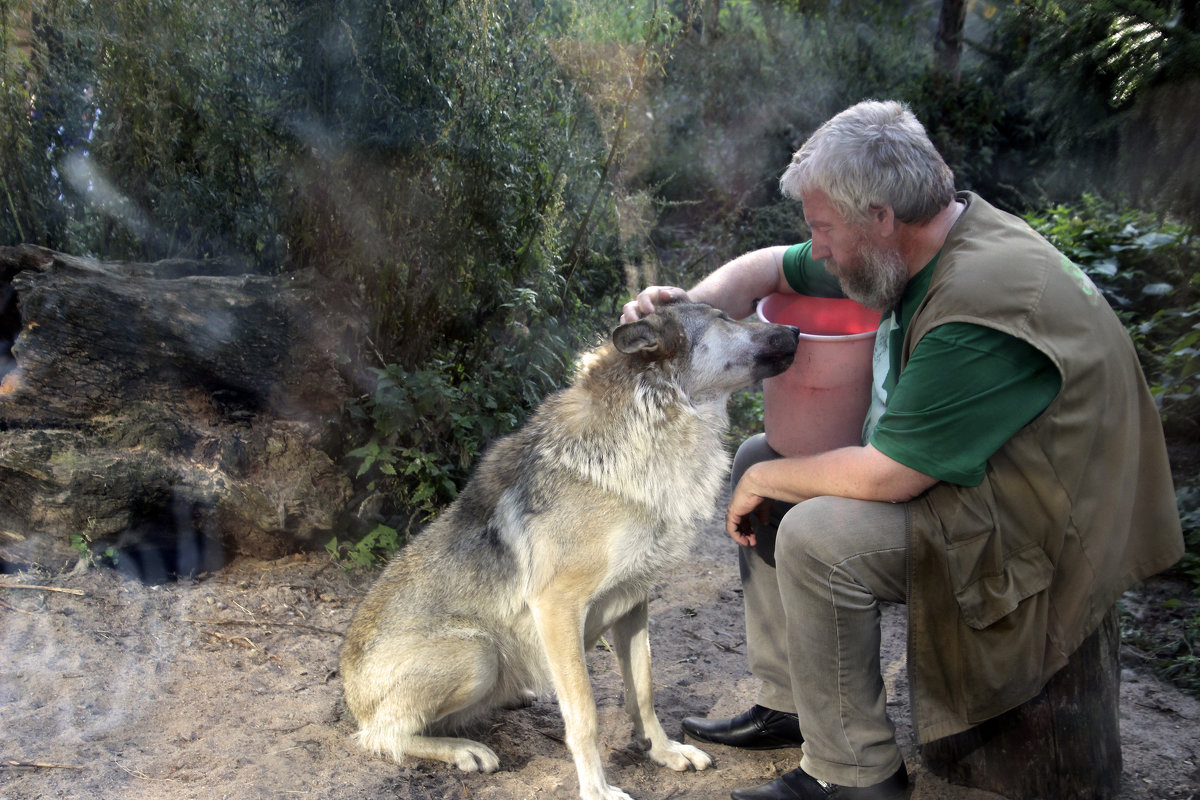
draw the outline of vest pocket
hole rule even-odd
[[[984,575],[954,590],[963,620],[969,627],[979,630],[988,628],[1014,611],[1023,600],[1049,587],[1055,569],[1041,546],[1030,545],[1022,550],[1007,554],[996,572]],[[978,554],[971,555],[965,552],[971,548],[958,547],[950,552],[951,570],[955,573],[955,561],[966,558],[977,562]],[[972,574],[968,567],[957,574]]]

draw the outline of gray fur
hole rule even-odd
[[[361,745],[398,760],[407,755],[444,760],[469,771],[495,771],[496,754],[478,742],[447,735],[492,710],[552,689],[558,694],[583,799],[618,800],[629,796],[604,780],[596,717],[584,655],[608,629],[625,677],[627,709],[652,761],[678,770],[707,768],[712,760],[698,749],[669,740],[651,707],[646,595],[667,567],[685,558],[697,527],[712,517],[728,469],[726,401],[731,393],[788,367],[796,347],[795,331],[782,326],[733,321],[705,305],[677,304],[614,331],[611,342],[583,355],[573,385],[548,397],[522,429],[500,440],[485,454],[459,498],[390,562],[355,613],[340,660],[347,703],[358,723]]]

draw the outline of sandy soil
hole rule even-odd
[[[574,798],[578,790],[555,700],[544,696],[529,708],[500,713],[477,735],[501,756],[501,771],[491,775],[463,774],[441,763],[417,762],[399,765],[359,752],[351,740],[352,726],[341,710],[337,652],[355,604],[376,573],[349,573],[319,554],[268,562],[237,561],[206,579],[150,588],[101,568],[63,576],[22,573],[1,576],[6,584],[37,584],[70,591],[0,589],[0,798],[285,798]],[[729,716],[752,704],[757,686],[745,667],[742,608],[732,543],[715,526],[701,535],[694,560],[665,575],[650,607],[659,715],[671,731],[685,715]],[[1141,671],[1127,668],[1122,694],[1125,800],[1200,797],[1200,703]],[[702,773],[676,773],[658,768],[631,749],[613,657],[601,647],[590,658],[610,780],[640,800],[725,799],[732,788],[756,785],[794,767],[798,751],[740,752],[714,746],[716,768]],[[994,800],[996,795],[949,786],[922,769],[907,719],[902,609],[887,608],[884,656],[892,698],[890,706],[919,799]]]

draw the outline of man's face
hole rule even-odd
[[[865,306],[886,311],[897,305],[902,297],[909,278],[907,266],[896,248],[873,240],[871,225],[850,223],[838,212],[823,192],[813,191],[803,197],[804,218],[812,230],[812,257],[825,262],[825,269],[837,278],[845,295]]]

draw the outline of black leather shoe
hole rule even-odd
[[[731,718],[714,720],[692,717],[685,718],[682,722],[683,732],[696,740],[746,749],[770,749],[799,746],[803,741],[796,714],[776,711],[755,704],[749,711]]]
[[[903,764],[892,776],[881,782],[867,787],[848,787],[831,784],[817,780],[798,768],[769,783],[755,788],[736,790],[731,793],[732,800],[906,800],[909,793],[909,783],[906,769]]]

